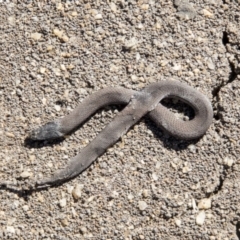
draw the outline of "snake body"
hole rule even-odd
[[[103,89],[91,95],[87,98],[74,110],[68,115],[62,118],[46,124],[33,131],[29,134],[29,138],[33,140],[44,140],[58,138],[62,137],[70,133],[76,129],[86,120],[99,109],[107,105],[116,104],[122,104],[126,106],[96,137],[93,141],[88,144],[79,154],[69,161],[66,167],[56,172],[53,176],[44,178],[36,182],[36,186],[46,187],[68,180],[78,175],[87,168],[101,155],[132,127],[136,123],[146,114],[161,128],[177,138],[188,140],[201,137],[208,129],[212,121],[213,113],[211,104],[207,97],[193,88],[185,84],[178,81],[160,81],[162,82],[153,83],[147,86],[140,92],[120,87]],[[192,120],[188,121],[177,119],[175,115],[159,102],[166,97],[172,97],[177,98],[191,106],[194,110],[195,116]]]

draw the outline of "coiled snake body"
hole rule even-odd
[[[43,140],[63,137],[78,127],[90,116],[100,108],[112,104],[122,104],[126,106],[96,137],[93,141],[88,144],[78,155],[71,159],[65,168],[56,172],[53,176],[45,178],[36,182],[36,186],[45,187],[73,178],[90,166],[92,162],[105,152],[107,148],[116,143],[118,139],[128,131],[130,127],[140,120],[146,113],[158,126],[177,138],[186,139],[191,139],[198,138],[206,132],[212,121],[213,113],[210,101],[202,94],[193,88],[183,83],[176,81],[160,81],[162,82],[152,83],[139,92],[119,87],[114,88],[110,87],[97,92],[87,98],[74,110],[68,115],[62,118],[46,124],[30,133],[29,138],[33,140]],[[192,107],[195,113],[195,117],[189,121],[184,121],[176,118],[175,115],[162,105],[160,102],[165,97],[171,97],[178,98]]]

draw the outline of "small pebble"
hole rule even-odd
[[[61,76],[61,70],[58,68],[54,68],[52,69],[56,76]]]
[[[179,228],[181,225],[182,221],[179,219],[175,219],[175,223]]]
[[[81,196],[82,185],[78,184],[74,187],[74,188],[72,192],[72,196],[73,196],[75,200],[78,200]]]
[[[144,201],[139,201],[139,205],[138,203],[139,207],[139,209],[142,211],[146,209],[148,206],[146,202]]]
[[[203,224],[205,220],[205,212],[203,211],[201,211],[197,214],[196,219],[196,223],[199,225],[203,225]]]
[[[94,201],[92,200],[96,197],[94,196],[92,196],[88,198],[87,201],[88,202]]]
[[[233,165],[234,161],[232,158],[226,157],[225,157],[222,162],[223,162],[223,165],[230,167]]]
[[[6,132],[6,136],[11,138],[15,138],[15,135],[13,134],[14,133]]]
[[[116,191],[113,191],[111,195],[112,198],[117,198],[119,195],[120,194]]]
[[[37,197],[37,198],[40,203],[44,203],[45,199],[43,195],[39,193]]]
[[[82,234],[87,233],[87,228],[85,226],[81,226],[80,229],[80,230]]]
[[[61,31],[58,29],[54,29],[53,32],[53,34],[59,38],[61,38],[63,34],[63,31]]]
[[[161,167],[161,162],[157,161],[159,162],[157,162],[155,167],[157,168],[155,169],[160,169]]]
[[[44,97],[42,100],[43,105],[46,105],[47,101],[46,97],[45,99]]]
[[[56,111],[60,111],[61,110],[61,106],[59,105],[55,105],[55,107]]]
[[[63,227],[65,227],[69,225],[69,223],[67,219],[61,219],[60,221]]]
[[[96,14],[94,18],[97,20],[98,20],[102,19],[102,15],[101,14],[97,14],[97,16]]]
[[[48,45],[47,47],[47,51],[49,51],[49,52],[53,50],[54,47],[52,45]]]
[[[6,229],[7,234],[8,233],[15,234],[15,228],[12,226],[7,226]]]
[[[62,11],[64,10],[64,7],[62,3],[58,3],[56,6],[56,9]]]
[[[65,42],[68,42],[69,40],[69,38],[65,35],[63,31],[56,28],[54,29],[53,30],[53,34],[59,38],[61,40]]]
[[[180,64],[175,64],[172,68],[173,70],[178,71],[182,68]]]
[[[207,65],[209,69],[214,70],[215,68],[215,66],[211,58],[210,57],[207,61]]]
[[[28,211],[29,210],[29,206],[28,205],[24,205],[23,208],[24,211]]]
[[[34,174],[33,173],[29,171],[25,171],[21,173],[20,176],[21,178],[25,179],[30,177]]]
[[[131,200],[135,197],[131,194],[128,194],[127,198],[130,200]]]
[[[36,40],[40,40],[42,35],[39,33],[32,33],[31,36],[32,39]]]
[[[112,2],[109,4],[111,9],[115,14],[117,10],[117,7],[115,3],[113,2]]]
[[[202,198],[198,204],[198,208],[201,209],[210,209],[211,207],[211,199],[209,198],[204,198],[203,200]]]
[[[192,144],[191,143],[188,147],[188,148],[191,153],[195,153],[196,151],[196,146]]]
[[[63,35],[61,39],[63,42],[68,42],[69,40],[69,38],[65,35]]]
[[[149,4],[142,4],[141,7],[142,10],[148,10],[149,8]]]
[[[62,208],[66,206],[67,202],[66,198],[64,198],[59,201],[59,206]]]
[[[42,75],[43,74],[46,72],[46,68],[42,67],[40,67],[39,71]]]
[[[144,189],[142,193],[142,194],[146,199],[149,195],[149,191],[146,189]]]
[[[10,16],[9,18],[8,16],[8,21],[10,25],[15,25],[15,17],[14,16]]]
[[[74,11],[70,14],[74,17],[78,15],[79,14],[75,11]]]
[[[213,17],[213,13],[212,13],[209,11],[205,9],[203,9],[202,12],[204,16],[211,18]]]
[[[156,173],[152,173],[152,177],[154,181],[157,181],[158,179],[158,177]]]

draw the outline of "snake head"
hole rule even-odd
[[[32,130],[29,134],[27,138],[31,140],[37,141],[53,139],[59,138],[63,137],[63,134],[58,130],[59,128],[59,124],[55,122],[50,122],[36,129]]]

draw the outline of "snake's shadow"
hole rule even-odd
[[[41,192],[43,190],[47,190],[48,188],[49,187],[45,187],[37,189],[32,189],[28,190],[20,189],[16,187],[6,186],[0,186],[0,190],[5,190],[7,191],[15,194],[20,198],[25,199],[23,200],[28,201],[30,196],[34,193],[39,192]],[[54,187],[58,187],[56,186],[51,186]]]
[[[34,148],[39,149],[44,147],[49,146],[57,145],[65,140],[65,138],[64,137],[56,139],[50,140],[33,140],[27,137],[24,141],[24,147],[29,148],[29,149]]]

